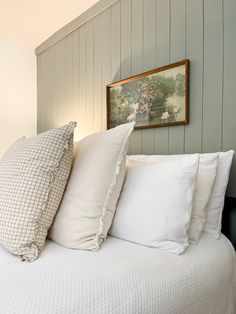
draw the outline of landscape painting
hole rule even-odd
[[[136,129],[155,127],[160,127],[185,124],[189,124],[189,105],[188,101],[189,95],[189,60],[185,60],[156,69],[107,86],[107,125],[109,129],[118,125],[134,121]]]

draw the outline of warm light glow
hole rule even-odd
[[[83,139],[85,136],[81,136],[78,134],[79,135],[74,134],[74,142],[77,142]]]
[[[93,133],[89,132],[91,133],[87,132],[86,132],[82,130],[77,125],[77,127],[74,132],[74,142],[77,142],[90,135],[91,134]]]

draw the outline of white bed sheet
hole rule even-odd
[[[21,261],[0,248],[0,314],[52,314],[56,313],[75,314],[121,314],[150,314],[154,313],[163,314],[172,313],[179,314],[232,314],[236,313],[234,302],[236,293],[235,280],[235,253],[229,241],[223,235],[218,241],[209,235],[204,234],[197,246],[191,247],[181,256],[177,256],[158,249],[144,247],[114,238],[109,237],[99,252],[90,252],[66,249],[51,241],[47,241],[46,247],[38,260],[30,264]]]

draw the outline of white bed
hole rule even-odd
[[[236,313],[234,305],[236,295],[235,282],[235,253],[228,239],[222,235],[219,241],[208,235],[204,234],[196,247],[190,247],[183,255],[178,256],[156,249],[141,246],[117,239],[109,237],[99,252],[91,252],[66,249],[48,240],[45,249],[38,260],[31,264],[22,262],[17,258],[0,248],[0,313],[7,314],[11,313],[20,314],[53,314],[57,313],[74,314],[88,314],[92,313],[103,314],[122,313],[127,314],[150,313],[199,314],[231,314]]]

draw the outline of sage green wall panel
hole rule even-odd
[[[39,54],[41,55],[37,56],[37,132],[40,133],[44,131],[45,130],[43,120],[44,122],[44,113],[43,106],[44,108],[43,89],[43,83],[42,85],[43,80],[42,79],[44,74],[43,67],[43,60],[44,54]]]
[[[94,74],[93,72],[94,78],[94,87],[92,93],[93,91],[94,97],[94,132],[100,132],[102,129],[102,87],[103,89],[102,82],[102,64],[103,58],[102,53],[103,55],[102,38],[103,36],[102,32],[103,16],[100,14],[94,18]]]
[[[94,86],[94,82],[93,78],[94,70],[94,21],[92,20],[86,24],[86,104],[88,120],[87,121],[88,134],[90,134],[94,132],[94,92],[93,94]]]
[[[236,18],[236,0],[224,0],[223,16],[224,20],[224,67],[223,100],[223,125],[222,132],[223,150],[236,149],[236,110],[235,92],[236,83],[235,85],[236,67],[236,36],[235,32],[236,28],[235,24]],[[236,184],[235,180],[236,176],[236,156],[234,156],[234,161],[231,173],[230,183],[228,191],[229,194],[236,196]]]
[[[121,55],[120,66],[120,71],[121,79],[129,78],[132,74],[132,0],[121,0],[120,3],[120,11],[121,15],[120,18],[121,22],[120,29],[120,37],[121,35],[120,42],[121,45],[120,50]],[[128,154],[132,154],[136,153],[136,150],[135,135],[133,135],[132,134],[133,138],[129,146],[128,153]]]
[[[108,9],[102,13],[103,17],[102,30],[103,37],[102,38],[102,45],[103,49],[102,60],[102,130],[105,130],[107,126],[107,117],[106,112],[107,114],[106,97],[106,85],[107,85],[112,82],[111,81],[111,44],[112,46],[111,39],[111,9]]]
[[[119,81],[121,78],[121,4],[122,3],[118,2],[111,7],[111,58],[111,78],[109,83]]]
[[[156,65],[156,0],[146,0],[145,2],[144,0],[143,17],[143,38],[144,36],[143,43],[143,70],[146,71],[152,70]]]
[[[222,95],[223,79],[223,41],[222,0],[205,0],[204,3],[204,81],[203,104],[203,152],[220,151],[223,143],[221,141],[222,137]]]
[[[65,88],[63,89],[64,97],[64,108],[61,113],[61,124],[64,124],[68,122],[66,121],[70,121],[74,120],[77,121],[80,126],[81,122],[79,119],[78,110],[79,109],[78,105],[77,92],[75,95],[75,86],[73,85],[74,71],[74,58],[73,60],[74,52],[74,39],[73,34],[71,34],[67,36],[66,41],[66,52],[65,50],[66,57],[65,72],[66,70],[65,81]],[[77,73],[80,73],[81,69],[77,67]],[[57,103],[56,106],[55,111],[56,113],[57,107]],[[78,47],[80,45],[79,41],[78,43]],[[81,91],[81,87],[79,86],[79,87]],[[80,99],[79,102],[81,103]],[[80,107],[83,108],[83,106]],[[55,82],[55,77],[54,80]]]
[[[78,47],[79,53],[78,52],[79,58],[79,62],[78,66],[79,74],[79,87],[77,91],[75,89],[75,94],[79,93],[78,94],[79,106],[78,127],[78,137],[80,138],[86,136],[89,132],[88,128],[89,126],[89,118],[87,114],[86,92],[87,71],[86,68],[87,63],[86,61],[87,55],[86,46],[87,30],[86,25],[82,25],[79,30],[79,39],[78,43],[79,43]]]
[[[112,82],[129,77],[136,74],[186,58],[190,59],[190,125],[141,130],[133,132],[129,149],[130,154],[154,154],[209,152],[221,150],[236,149],[236,125],[235,121],[236,111],[234,90],[236,85],[235,75],[236,71],[235,57],[236,53],[236,2],[232,0],[100,0],[97,16],[92,9],[90,19],[88,12],[84,17],[77,20],[79,24],[76,29],[76,22],[72,23],[37,49],[38,83],[38,133],[71,120],[77,120],[76,140],[94,132],[98,132],[106,128],[106,85]],[[236,197],[236,159],[232,171],[230,185],[228,191],[229,195]]]
[[[143,33],[144,29],[143,24],[143,18],[144,0],[132,0],[131,7],[132,11],[131,12],[131,24],[132,22],[131,31],[132,29],[131,36],[132,52],[131,59],[131,66],[132,76],[143,72]],[[136,131],[131,134],[130,144],[130,148],[129,152],[130,154],[137,153],[142,153],[142,133],[141,129]]]
[[[77,121],[78,125],[78,126],[75,130],[75,137],[74,135],[76,142],[80,137],[81,139],[81,123],[80,119],[81,115],[81,110],[82,106],[80,106],[80,74],[81,73],[80,68],[80,47],[79,49],[80,41],[80,29],[78,29],[72,33],[72,44],[73,48],[72,55],[72,98],[70,101],[72,105],[73,106],[69,106],[73,116],[71,119]]]
[[[132,13],[132,1],[130,0],[122,0],[120,1],[121,9],[121,57],[120,67],[121,75],[121,79],[129,78],[132,74],[132,50],[131,39],[132,33],[131,35],[132,25],[131,21]]]
[[[171,0],[171,6],[170,10],[171,14],[170,21],[171,25],[170,46],[170,61],[171,63],[175,62],[179,60],[185,59],[186,54],[185,41],[186,36],[185,31],[185,0]],[[169,154],[175,154],[184,153],[185,133],[184,126],[174,126],[169,129]]]
[[[143,71],[147,71],[151,70],[156,67],[155,61],[156,55],[155,47],[156,47],[155,25],[156,21],[156,16],[155,7],[156,5],[155,0],[144,1],[143,16]],[[142,146],[141,149],[142,154],[155,154],[155,129],[145,129],[147,130],[142,130],[141,143]]]
[[[47,87],[47,88],[42,89],[41,94],[43,103],[41,108],[42,112],[42,125],[41,130],[47,130],[51,125],[54,126],[54,116],[53,111],[54,107],[55,99],[54,95],[50,94],[52,93],[51,85],[50,82],[51,82],[50,78],[52,74],[52,69],[53,71],[54,67],[50,60],[52,47],[48,49],[47,53],[41,56],[42,68],[42,74],[47,73],[47,76],[43,77],[44,83]]]
[[[155,28],[156,36],[156,67],[163,66],[170,63],[170,1],[162,0],[156,0],[156,30]],[[164,127],[162,128],[156,128],[155,131],[155,145],[154,143],[155,154],[168,154],[169,150],[169,127]]]
[[[46,111],[44,111],[44,121],[45,125],[44,128],[47,129],[57,126],[58,124],[62,124],[66,122],[68,116],[69,116],[74,114],[69,112],[71,111],[66,109],[67,101],[68,100],[66,86],[66,79],[67,73],[66,62],[67,64],[66,52],[67,40],[61,40],[47,50],[44,54],[46,59],[44,63],[44,74],[43,78],[44,82],[46,88],[43,88],[44,95],[43,97],[43,101]]]
[[[189,0],[186,3],[186,53],[188,57],[191,61],[190,82],[190,101],[191,105],[190,110],[190,118],[191,124],[186,126],[185,127],[185,153],[192,153],[201,152],[202,148],[202,113],[203,81],[203,14],[202,16],[203,8],[203,1]]]

